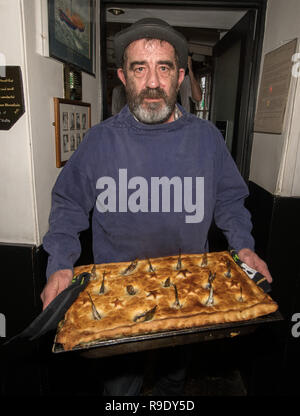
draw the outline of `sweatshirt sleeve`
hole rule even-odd
[[[248,248],[254,251],[254,240],[251,234],[252,226],[251,217],[249,212],[244,205],[245,198],[249,195],[248,187],[241,176],[235,163],[230,154],[221,134],[217,131],[218,141],[216,161],[217,180],[216,189],[216,203],[214,217],[216,225],[222,230],[227,239],[230,248],[238,251],[243,248]]]
[[[44,248],[49,255],[46,276],[47,278],[57,270],[66,269],[73,269],[74,264],[79,257],[81,252],[81,247],[79,239],[79,233],[89,227],[89,214],[94,205],[95,197],[95,191],[92,187],[92,181],[73,164],[68,162],[60,174],[52,191],[52,205],[49,220],[49,230],[43,240],[43,244]]]

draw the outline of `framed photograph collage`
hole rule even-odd
[[[83,140],[87,131],[91,126],[91,104],[83,102],[58,98],[54,97],[55,128],[56,156],[56,165],[58,168],[64,166],[65,164]]]

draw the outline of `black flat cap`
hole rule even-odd
[[[117,33],[114,38],[114,48],[117,68],[122,67],[124,51],[129,44],[136,40],[147,38],[160,39],[169,42],[175,49],[178,56],[180,68],[186,68],[188,56],[188,46],[185,37],[166,22],[157,18],[144,18],[134,23],[129,27]]]

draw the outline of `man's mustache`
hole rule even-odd
[[[167,98],[167,96],[164,90],[159,87],[155,88],[151,88],[147,87],[141,91],[138,98],[142,100],[146,98],[152,99],[156,99],[163,98],[163,99]]]

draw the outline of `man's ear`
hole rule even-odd
[[[126,87],[126,79],[125,74],[122,68],[118,68],[117,71],[118,78],[119,78],[125,87]]]
[[[184,79],[185,75],[185,70],[184,68],[180,68],[179,71],[178,84],[178,88],[179,88]]]

